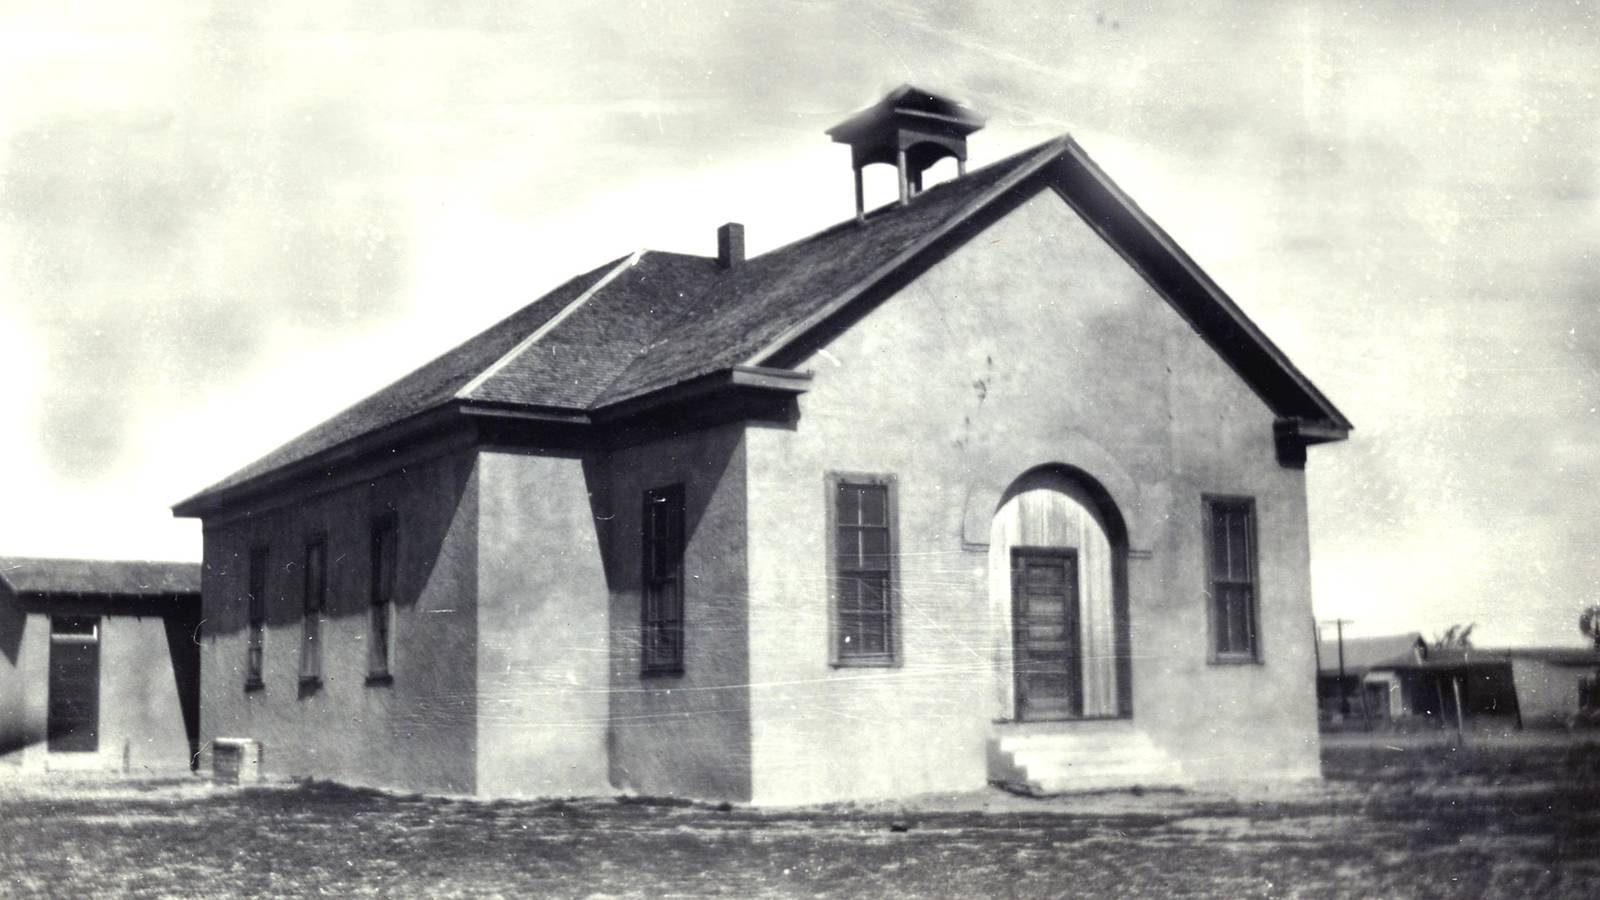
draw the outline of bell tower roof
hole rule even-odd
[[[967,155],[966,136],[984,127],[984,118],[953,100],[909,85],[901,85],[873,106],[859,112],[825,132],[835,141],[851,146],[853,168],[858,175],[864,166],[876,163],[895,165],[900,171],[902,186],[901,201],[906,203],[921,186],[923,172],[946,156],[956,158],[959,171],[964,172]],[[858,215],[861,210],[858,191]]]

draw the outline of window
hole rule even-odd
[[[1215,661],[1256,661],[1259,657],[1256,599],[1256,542],[1253,501],[1247,498],[1207,498],[1205,502],[1208,554],[1208,574],[1213,657]]]
[[[892,515],[893,511],[892,480],[887,478],[843,477],[832,480],[834,590],[833,655],[836,665],[886,665],[895,663],[897,650],[895,636]]]
[[[326,544],[322,538],[315,538],[306,545],[304,576],[305,580],[303,634],[300,673],[301,685],[313,688],[320,685],[322,673],[322,660],[321,645],[326,596]]]
[[[684,653],[683,626],[683,605],[684,505],[682,484],[645,491],[642,518],[642,598],[641,667],[644,674],[678,674],[683,671]]]
[[[245,686],[246,691],[260,689],[263,685],[263,656],[266,619],[266,586],[268,555],[267,548],[252,548],[249,556],[247,607],[247,652]]]
[[[368,647],[368,683],[383,683],[390,680],[391,629],[396,573],[397,533],[395,518],[390,515],[378,518],[373,525],[370,549],[371,574],[370,621]]]

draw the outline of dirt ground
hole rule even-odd
[[[1271,790],[1123,793],[1039,800],[994,793],[919,798],[917,802],[774,811],[623,800],[492,802],[391,795],[324,784],[283,785],[245,789],[215,787],[197,779],[138,783],[57,775],[0,780],[0,894],[11,896],[134,896],[985,897],[1127,896],[1300,897],[1600,897],[1600,742],[1548,737],[1510,740],[1453,749],[1437,741],[1337,738],[1324,746],[1324,784]]]

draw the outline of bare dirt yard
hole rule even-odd
[[[1325,744],[1323,786],[1251,792],[1124,793],[1038,800],[993,793],[922,798],[914,803],[770,811],[623,800],[492,802],[396,795],[317,784],[226,789],[196,779],[136,782],[54,776],[0,779],[0,894],[11,896],[143,896],[1052,897],[1061,896],[1366,897],[1600,897],[1600,742],[1559,737],[1506,740],[1454,749],[1436,741],[1346,737]]]

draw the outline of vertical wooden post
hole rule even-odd
[[[910,198],[906,153],[904,149],[900,149],[897,154],[897,163],[900,201],[901,205],[907,204]]]
[[[964,176],[966,173],[965,159],[957,158],[957,163],[958,177]],[[1600,639],[1597,639],[1597,645],[1600,645]]]
[[[859,167],[854,167],[854,174],[855,198],[856,206],[856,218],[858,222],[864,222],[864,190],[862,169]]]
[[[1458,739],[1458,745],[1464,742],[1464,716],[1459,676],[1453,676],[1451,680],[1456,712]]]

